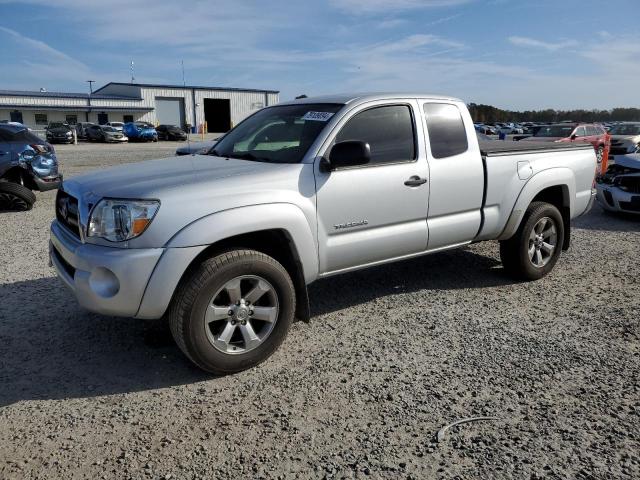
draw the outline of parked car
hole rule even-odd
[[[58,163],[53,146],[32,133],[24,125],[0,124],[0,210],[30,210],[36,200],[33,191],[45,191],[58,188],[62,181],[62,176],[58,171]]]
[[[610,158],[614,157],[617,155],[624,155],[634,153],[640,153],[640,123],[630,123],[623,123],[612,126],[609,132],[611,136]]]
[[[74,140],[73,135],[72,128],[69,124],[61,122],[50,122],[45,130],[47,141],[51,143],[73,143]]]
[[[158,134],[153,125],[145,122],[129,122],[124,124],[123,130],[124,134],[128,137],[129,141],[149,141],[158,142]]]
[[[125,142],[129,139],[122,133],[124,132],[118,130],[114,127],[107,125],[93,125],[87,129],[87,136],[88,140],[93,141],[97,141],[111,143],[120,143]]]
[[[175,125],[160,125],[156,127],[159,141],[160,140],[180,140],[182,141],[187,140],[187,134],[181,129]]]
[[[499,240],[504,269],[518,279],[537,280],[552,271],[562,251],[569,247],[571,219],[590,210],[596,161],[592,147],[578,144],[530,145],[513,142],[487,142],[480,146],[464,102],[450,98],[394,94],[305,98],[260,109],[223,136],[207,156],[195,155],[186,163],[182,157],[137,163],[74,177],[64,183],[57,196],[58,214],[51,226],[50,260],[83,307],[107,315],[154,319],[167,318],[178,347],[200,368],[221,375],[250,368],[269,357],[283,342],[294,319],[310,320],[307,284],[324,277],[482,241]]]
[[[580,143],[591,144],[596,152],[596,155],[599,165],[602,161],[607,140],[607,133],[601,125],[597,124],[584,124],[564,122],[563,123],[541,126],[532,136],[522,139],[523,142],[529,141],[546,142],[571,143]]]
[[[206,154],[217,143],[217,139],[213,140],[200,142],[191,142],[176,149],[175,156],[181,156],[193,154]]]
[[[124,123],[122,122],[107,122],[106,125],[114,128],[122,133],[123,131]]]
[[[87,132],[86,132],[88,128],[97,124],[90,122],[80,122],[75,125],[78,138],[86,139],[87,137]]]
[[[598,178],[596,186],[598,202],[604,210],[612,212],[622,212],[627,213],[640,214],[640,153],[616,156],[615,164],[609,166],[606,173]]]

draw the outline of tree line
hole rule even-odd
[[[582,109],[572,110],[559,110],[549,109],[536,111],[530,110],[520,112],[516,111],[505,110],[489,105],[470,103],[468,107],[474,122],[559,122],[568,120],[578,122],[634,121],[640,121],[640,108],[614,108],[610,110],[586,110]]]

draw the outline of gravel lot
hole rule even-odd
[[[515,283],[503,275],[494,242],[320,281],[310,288],[314,316],[310,324],[295,324],[280,351],[258,368],[229,377],[212,378],[192,367],[171,341],[139,321],[98,316],[81,310],[47,264],[48,226],[53,217],[54,192],[39,194],[33,211],[0,215],[0,478],[506,478],[640,478],[640,285],[640,220],[604,215],[598,207],[575,222],[573,244],[549,277],[535,283]],[[176,150],[174,142],[157,144],[60,146],[57,150],[67,177],[110,165],[165,156]],[[471,423],[451,429],[441,443],[436,440],[438,429],[458,419],[482,415],[495,416],[496,420]]]

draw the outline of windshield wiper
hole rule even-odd
[[[271,160],[267,158],[259,157],[256,156],[251,153],[247,152],[246,153],[238,154],[231,154],[223,155],[224,157],[238,159],[254,161],[267,162],[271,162]]]

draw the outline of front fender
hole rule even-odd
[[[234,236],[265,230],[280,229],[287,233],[295,246],[304,271],[305,282],[310,283],[318,277],[318,258],[316,246],[310,225],[301,209],[291,203],[274,203],[245,206],[218,212],[199,219],[186,226],[169,240],[165,246],[169,248],[180,248],[209,245]]]
[[[571,169],[563,167],[557,167],[544,170],[531,177],[521,191],[512,210],[504,230],[498,238],[498,240],[505,240],[511,238],[516,232],[528,207],[536,196],[541,192],[547,188],[561,186],[563,191],[563,202],[570,210],[570,218],[574,218],[574,214],[576,191],[576,182],[574,173]]]

